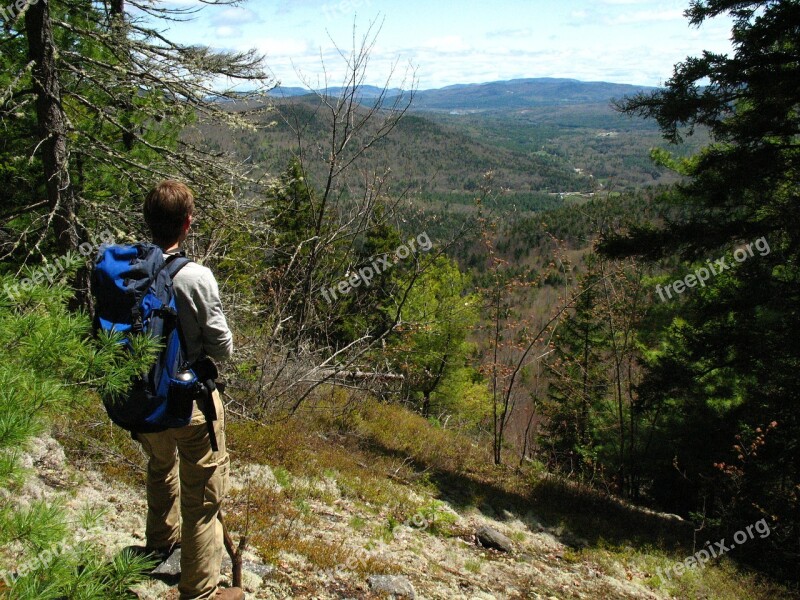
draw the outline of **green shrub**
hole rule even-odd
[[[70,313],[65,306],[71,292],[63,285],[40,285],[21,290],[13,299],[8,293],[0,297],[0,486],[13,493],[28,475],[20,467],[18,459],[31,438],[46,430],[55,415],[84,412],[92,403],[99,404],[97,393],[114,394],[123,391],[132,375],[143,370],[152,359],[157,345],[146,339],[137,340],[134,354],[129,357],[113,335],[93,342],[90,337],[90,321],[85,315]],[[101,549],[73,537],[76,526],[96,524],[102,515],[89,513],[78,515],[79,522],[73,523],[59,500],[36,500],[27,506],[10,504],[0,509],[0,566],[6,597],[19,600],[131,598],[129,588],[144,577],[144,573],[151,565],[141,558],[125,552],[108,561]],[[1,277],[1,289],[17,289],[11,277]]]

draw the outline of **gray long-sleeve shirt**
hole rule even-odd
[[[193,364],[203,353],[216,360],[224,360],[231,357],[233,350],[233,337],[224,315],[217,282],[211,270],[192,261],[183,267],[173,280],[173,287],[181,325],[186,342],[187,361]]]

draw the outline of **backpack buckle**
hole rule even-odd
[[[159,315],[162,319],[167,320],[172,320],[177,318],[178,314],[176,309],[172,307],[168,306],[163,306],[160,308],[155,310],[154,313]]]
[[[141,312],[138,306],[135,306],[132,312],[133,316],[131,327],[131,331],[134,333],[142,333],[144,328],[143,323]]]

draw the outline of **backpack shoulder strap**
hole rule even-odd
[[[168,257],[165,262],[165,267],[171,279],[174,280],[174,278],[180,271],[183,268],[192,261],[186,257],[182,251]],[[176,313],[173,313],[175,317],[175,326],[178,335],[179,341],[184,353],[189,349],[181,326],[180,319]]]
[[[166,261],[166,267],[171,279],[172,279],[188,264],[192,262],[181,252],[169,256]]]

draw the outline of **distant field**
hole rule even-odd
[[[664,141],[655,125],[647,121],[631,119],[617,113],[607,104],[595,104],[531,107],[526,109],[500,110],[466,114],[431,112],[417,113],[438,123],[462,131],[486,144],[518,153],[555,157],[563,160],[566,165],[584,177],[592,176],[592,189],[632,190],[655,184],[672,183],[677,179],[673,174],[651,162],[649,156],[652,147],[665,147],[681,156],[695,151],[709,140],[704,133],[700,133],[680,147],[671,146]],[[579,189],[558,191],[585,191]]]

